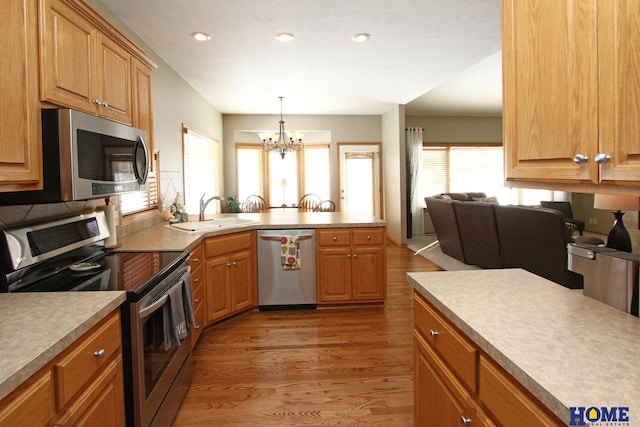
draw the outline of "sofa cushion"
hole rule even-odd
[[[561,213],[556,210],[518,206],[495,206],[496,220],[501,250],[502,261],[505,268],[522,268],[533,273],[570,288],[582,288],[581,276],[567,270],[567,252],[566,245],[571,241],[566,231],[565,222]]]
[[[432,223],[438,239],[442,252],[459,260],[465,263],[465,259],[456,218],[453,204],[458,202],[437,197],[427,197],[425,200]]]
[[[495,217],[494,205],[489,203],[477,202],[453,203],[455,211],[465,258],[465,263],[478,265],[483,268],[502,268],[502,262],[498,234]]]

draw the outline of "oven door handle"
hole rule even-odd
[[[138,313],[140,319],[144,319],[152,314],[160,308],[167,302],[168,298],[169,297],[165,294],[156,301],[150,305],[139,311],[139,315]]]

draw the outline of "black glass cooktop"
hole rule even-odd
[[[187,251],[127,252],[93,252],[93,256],[83,257],[77,252],[66,257],[60,257],[31,269],[9,285],[8,292],[46,292],[69,291],[98,291],[121,290],[127,291],[128,299],[138,299],[157,283],[163,279],[180,264],[185,261],[188,255]]]

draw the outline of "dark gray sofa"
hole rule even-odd
[[[566,245],[574,240],[568,234],[562,214],[556,210],[550,209],[519,206],[503,206],[485,202],[457,200],[437,196],[425,198],[434,228],[443,252],[467,264],[473,264],[485,268],[522,268],[567,287],[575,289],[582,287],[582,277],[568,270]]]

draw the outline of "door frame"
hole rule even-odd
[[[337,172],[338,200],[338,204],[342,205],[342,165],[342,154],[345,149],[352,149],[353,151],[368,152],[374,152],[378,153],[377,163],[378,171],[377,183],[378,187],[377,192],[374,187],[374,215],[376,210],[379,218],[384,219],[382,190],[383,186],[382,159],[382,142],[337,142]],[[375,173],[374,176],[374,186],[375,182]]]

